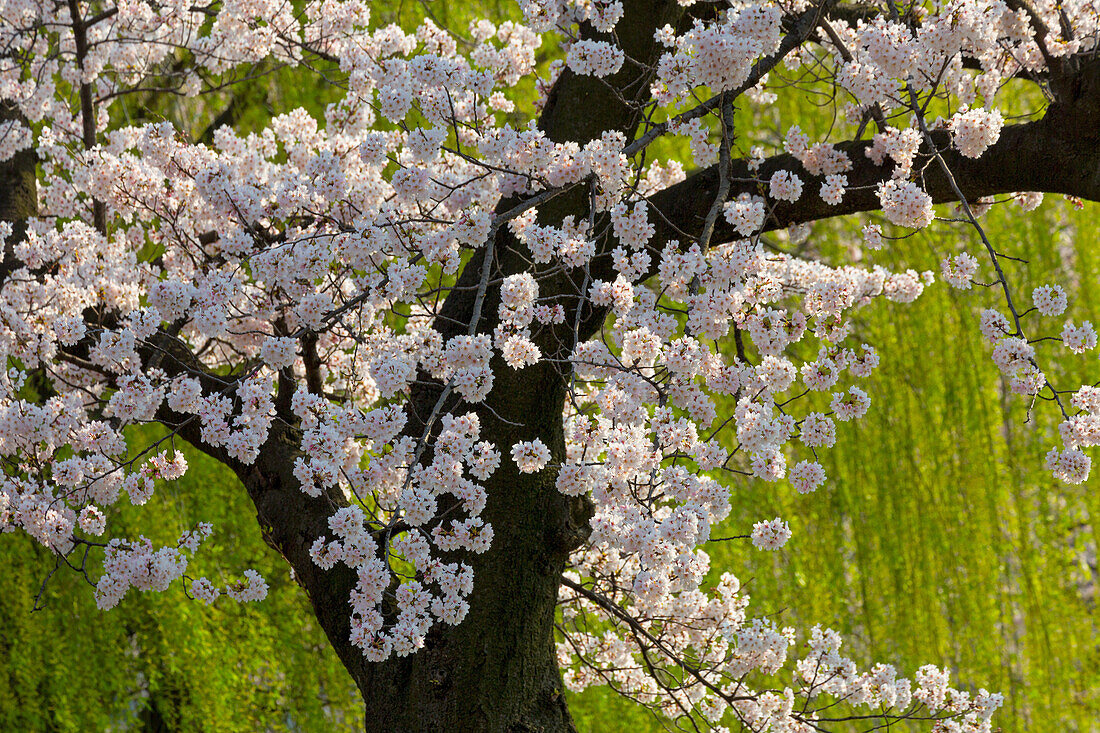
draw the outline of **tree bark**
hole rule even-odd
[[[1100,59],[1085,60],[1073,75],[1059,78],[1056,98],[1037,121],[1005,126],[998,141],[977,158],[967,158],[952,147],[949,133],[938,130],[931,135],[964,196],[972,203],[982,197],[1029,191],[1062,194],[1100,202]],[[847,172],[848,188],[840,205],[829,205],[817,194],[824,177],[808,175],[799,161],[787,153],[765,159],[754,172],[743,159],[731,162],[729,200],[744,193],[759,194],[757,181],[766,181],[779,169],[797,173],[805,182],[803,196],[796,202],[775,201],[763,229],[769,231],[811,221],[880,209],[876,185],[891,178],[893,163],[875,164],[866,154],[870,140],[848,140],[835,145],[849,156],[853,168]],[[657,228],[656,241],[680,240],[688,244],[696,238],[718,190],[718,166],[710,166],[651,196],[650,203],[657,213],[651,218]],[[914,166],[918,181],[937,204],[958,201],[953,188],[940,168],[932,162],[932,151],[923,144]],[[721,217],[712,241],[725,242],[741,238]]]
[[[37,214],[36,157],[32,147],[18,152],[10,159],[0,162],[0,220],[12,224],[12,233],[3,247],[2,257],[0,261],[0,288],[11,272],[21,264],[14,254],[14,246],[23,240],[26,235],[27,220]],[[22,118],[10,103],[0,101],[0,123],[14,120],[22,122]]]
[[[425,648],[411,656],[365,666],[360,678],[370,727],[396,731],[574,731],[565,702],[553,644],[553,627],[559,580],[584,520],[582,504],[557,492],[551,471],[521,475],[507,454],[513,443],[540,437],[559,461],[565,454],[561,419],[566,386],[555,369],[543,364],[516,372],[501,363],[489,405],[499,418],[481,407],[482,437],[495,443],[504,455],[500,468],[485,484],[489,500],[481,516],[494,528],[491,548],[480,556],[465,552],[460,559],[473,567],[475,589],[469,597],[470,611],[464,622],[454,627],[436,625],[429,634]]]

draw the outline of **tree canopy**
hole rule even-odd
[[[747,589],[730,570],[754,552],[798,546],[782,505],[831,484],[839,558],[800,569],[861,589],[866,625],[848,631],[871,634],[874,595],[862,570],[878,561],[893,567],[898,595],[915,593],[896,552],[937,553],[929,542],[873,544],[850,525],[873,507],[903,528],[915,514],[938,518],[943,534],[976,510],[944,495],[925,507],[895,493],[874,499],[859,490],[902,462],[912,482],[981,464],[943,444],[891,432],[907,396],[897,377],[876,393],[874,373],[891,360],[940,373],[935,393],[956,410],[940,436],[971,430],[990,436],[988,400],[1007,418],[983,457],[1044,466],[1054,480],[1076,487],[1089,479],[1088,448],[1100,442],[1100,391],[1083,365],[1097,343],[1084,279],[1096,276],[1083,250],[1061,245],[1059,263],[1014,240],[1021,227],[983,224],[999,216],[1043,221],[1042,193],[1100,200],[1100,68],[1095,5],[961,0],[944,3],[529,1],[472,16],[379,23],[362,1],[209,4],[0,1],[0,233],[5,243],[0,294],[4,484],[0,488],[0,528],[35,540],[56,570],[93,585],[97,606],[109,610],[136,592],[182,586],[194,609],[263,600],[293,579],[366,704],[366,726],[384,730],[559,730],[573,727],[563,692],[604,685],[686,729],[819,730],[918,721],[943,730],[989,730],[1001,694],[953,687],[947,666],[857,665],[835,632],[796,612],[800,628],[749,606]],[[961,324],[905,337],[867,313],[926,300],[929,286],[976,292],[969,363],[934,363]],[[1040,605],[1028,552],[1042,526],[1026,508],[995,509],[999,500],[1026,501],[1017,476],[985,472],[1011,488],[986,492],[988,519],[1017,525],[988,535],[1002,585],[1023,586]],[[220,462],[236,480],[188,491],[187,524],[168,530],[133,509],[195,475],[198,459]],[[290,566],[286,581],[253,551],[218,553],[219,569],[202,558],[221,525],[236,529],[245,496],[252,501],[262,537]],[[1053,509],[1070,527],[1056,536],[1064,556],[1096,565],[1087,503]],[[322,704],[287,720],[354,724]],[[321,666],[304,679],[344,696],[340,676]],[[923,583],[967,584],[977,569],[963,564]],[[828,456],[844,436],[871,454],[845,462]],[[942,250],[933,270],[918,271],[921,243]],[[271,643],[309,652],[276,624]],[[994,621],[1007,629],[1017,619],[1004,603]]]

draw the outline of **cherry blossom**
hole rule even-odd
[[[254,569],[225,568],[194,579],[186,571],[214,529],[203,523],[166,546],[108,534],[120,499],[148,512],[162,488],[189,470],[179,440],[233,468],[301,582],[341,576],[339,640],[369,664],[413,655],[478,611],[477,592],[494,593],[492,553],[516,540],[511,522],[530,519],[563,525],[540,528],[550,629],[559,620],[556,656],[570,690],[604,683],[681,723],[780,731],[815,729],[831,694],[871,727],[933,712],[945,730],[989,731],[1000,695],[954,690],[946,671],[925,665],[910,678],[886,663],[861,671],[829,629],[795,630],[752,615],[734,573],[714,578],[707,543],[736,540],[782,554],[794,534],[784,519],[730,515],[738,482],[760,480],[802,502],[830,489],[820,455],[838,442],[837,422],[859,421],[873,408],[865,381],[886,358],[861,338],[860,309],[915,302],[941,278],[982,311],[974,322],[1009,390],[1060,422],[1045,468],[1064,483],[1085,483],[1100,436],[1100,393],[1093,385],[1060,385],[1063,362],[1096,348],[1096,330],[1071,307],[1070,283],[1038,286],[1023,309],[1009,244],[991,241],[979,218],[1009,200],[1028,212],[1044,201],[1040,192],[985,187],[973,170],[1040,122],[1018,123],[1001,87],[1038,78],[1055,100],[1028,113],[1058,114],[1093,49],[1100,18],[1089,4],[924,3],[902,12],[886,2],[854,18],[827,4],[746,2],[686,16],[691,0],[669,4],[669,19],[632,17],[630,4],[581,0],[520,0],[511,21],[476,20],[458,34],[426,20],[411,28],[376,22],[367,3],[337,0],[286,5],[229,0],[215,6],[0,1],[0,103],[0,162],[29,160],[37,206],[0,230],[15,263],[0,289],[0,342],[8,371],[0,376],[0,446],[9,468],[0,487],[0,532],[22,531],[61,558],[82,548],[104,559],[94,598],[106,610],[131,592],[180,588],[202,604],[263,600],[269,585]],[[316,110],[281,109],[253,130],[220,125],[193,137],[185,122],[131,120],[127,99],[148,87],[179,97],[180,120],[267,67],[317,75],[333,92]],[[923,230],[951,243],[946,253],[885,268],[882,250]],[[837,257],[823,254],[816,219],[867,211]],[[780,119],[769,105],[791,93],[823,109],[827,126]],[[533,518],[494,513],[494,503],[536,496],[554,510]],[[128,442],[142,423],[160,423],[166,436],[136,449]],[[572,109],[573,130],[553,126],[569,103]]]

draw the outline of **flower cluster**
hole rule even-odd
[[[997,110],[979,109],[963,110],[952,116],[949,126],[952,133],[953,143],[962,155],[971,158],[979,158],[987,148],[998,140],[1004,123],[1003,115]]]
[[[941,272],[944,280],[957,289],[969,290],[979,265],[977,259],[967,253],[963,253],[949,258],[945,258],[941,263]]]

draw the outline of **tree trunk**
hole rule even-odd
[[[320,623],[363,695],[368,731],[575,731],[564,701],[553,636],[557,591],[568,554],[582,536],[587,502],[562,495],[556,488],[554,471],[522,475],[507,455],[513,443],[538,437],[549,445],[556,461],[565,455],[561,420],[566,386],[554,368],[542,364],[517,372],[502,365],[489,404],[504,420],[525,415],[521,425],[509,425],[486,410],[463,404],[458,412],[474,409],[481,415],[483,438],[494,442],[504,455],[501,466],[485,485],[489,500],[481,516],[494,528],[491,548],[481,555],[461,551],[453,557],[473,567],[475,587],[466,619],[457,626],[436,625],[428,635],[424,648],[409,656],[371,664],[349,640],[350,622],[348,595],[355,583],[355,574],[342,565],[325,572],[313,564],[307,550],[316,537],[327,534],[326,518],[346,501],[335,493],[318,498],[307,497],[292,474],[294,458],[300,454],[296,430],[277,423],[256,464],[235,467],[254,502],[265,539],[287,559],[308,595]],[[435,393],[421,395],[418,404],[425,404]]]
[[[495,531],[489,550],[480,555],[463,551],[445,559],[468,563],[475,573],[469,613],[458,626],[435,625],[429,633],[424,648],[409,656],[371,665],[349,641],[349,592],[355,583],[355,575],[342,566],[321,572],[308,556],[309,545],[327,530],[325,519],[346,500],[335,493],[315,500],[303,494],[292,474],[294,456],[300,455],[293,429],[277,426],[255,466],[237,468],[254,501],[268,542],[285,555],[311,600],[321,625],[364,696],[367,729],[397,733],[575,731],[564,698],[553,638],[558,587],[569,553],[583,541],[591,513],[590,500],[565,496],[555,489],[556,470],[520,475],[509,453],[515,442],[539,438],[550,448],[553,465],[565,460],[563,424],[568,358],[576,335],[585,340],[603,319],[588,305],[576,334],[573,309],[587,288],[582,272],[560,273],[540,277],[540,296],[566,304],[566,324],[539,330],[533,336],[544,355],[554,358],[517,371],[494,357],[495,383],[484,405],[467,405],[452,396],[438,414],[476,412],[481,420],[481,439],[492,442],[502,454],[501,466],[485,484],[488,502],[481,516]],[[539,125],[552,140],[585,143],[612,129],[632,138],[641,118],[642,104],[649,94],[648,68],[659,53],[652,29],[681,22],[683,10],[675,0],[628,0],[615,36],[629,57],[645,65],[630,64],[604,81],[563,71],[545,106]],[[505,226],[491,245],[492,282],[481,307],[476,332],[490,335],[497,324],[500,279],[530,269],[530,256]],[[476,319],[476,297],[485,249],[474,254],[443,304],[435,325],[445,340],[465,332]],[[409,399],[406,434],[420,438],[444,387],[421,373]],[[588,217],[589,191],[584,185],[539,207],[539,218],[544,224],[560,222],[565,216]],[[593,265],[593,274],[608,268],[606,252]],[[502,212],[518,202],[502,202]],[[602,37],[585,27],[585,36]]]
[[[14,254],[14,246],[22,241],[26,234],[27,220],[37,214],[36,158],[34,148],[28,148],[18,152],[10,159],[0,162],[0,220],[12,224],[12,233],[5,244],[0,261],[0,286],[11,272],[20,265]],[[6,102],[0,102],[0,122],[22,119],[14,107]]]
[[[552,471],[521,475],[507,453],[514,442],[541,437],[559,460],[564,452],[561,419],[565,387],[552,368],[534,367],[518,372],[498,372],[494,408],[504,416],[528,415],[521,427],[507,426],[481,412],[483,438],[494,441],[504,455],[500,468],[486,484],[488,502],[482,516],[493,528],[494,536],[489,550],[479,556],[463,552],[461,559],[474,569],[474,585],[468,617],[456,627],[438,625],[430,632],[424,648],[413,655],[366,667],[359,681],[366,705],[368,728],[391,731],[574,731],[565,703],[553,642],[553,626],[560,578],[578,525],[584,522],[571,500],[556,490]]]

